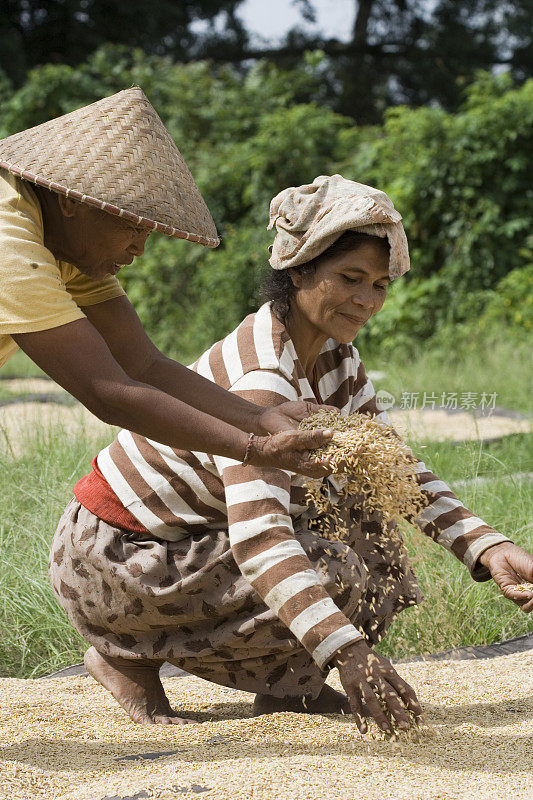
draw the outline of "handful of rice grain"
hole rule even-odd
[[[316,462],[331,467],[335,475],[345,475],[345,481],[338,493],[341,500],[354,495],[361,495],[361,507],[365,513],[370,514],[377,511],[381,514],[382,532],[386,533],[390,523],[406,517],[412,522],[429,501],[417,482],[414,467],[417,461],[409,447],[400,440],[391,426],[369,415],[357,413],[344,415],[339,411],[324,410],[310,416],[300,422],[299,429],[332,428],[334,432],[332,439],[312,452],[310,457]],[[331,503],[328,481],[309,479],[306,483],[306,502],[313,505],[320,516],[318,527],[324,537],[330,539],[345,539],[349,533],[338,505]]]

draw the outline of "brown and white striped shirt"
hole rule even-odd
[[[300,641],[321,668],[338,649],[362,636],[324,590],[314,569],[294,535],[295,526],[306,527],[304,478],[280,469],[267,470],[206,453],[177,450],[122,429],[113,443],[98,455],[98,467],[125,507],[155,536],[174,541],[193,534],[228,527],[232,552],[240,570],[265,602]],[[268,302],[247,318],[232,332],[205,352],[191,368],[205,377],[259,405],[272,406],[288,400],[308,400],[333,405],[347,413],[358,411],[387,419],[377,406],[375,393],[355,347],[329,339],[322,348],[316,363],[318,396],[314,395],[286,328],[272,313]],[[429,495],[430,503],[419,518],[425,533],[455,554],[477,579],[488,576],[477,568],[477,559],[486,548],[507,539],[465,508],[446,484],[433,475],[421,461],[416,467],[421,486]]]

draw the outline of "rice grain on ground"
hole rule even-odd
[[[288,713],[251,718],[252,695],[218,686],[195,677],[165,679],[164,684],[173,706],[195,719],[196,725],[164,727],[135,725],[102,687],[86,677],[39,680],[0,679],[1,717],[0,800],[93,800],[140,797],[166,799],[199,795],[220,800],[273,800],[289,800],[333,798],[340,800],[450,800],[525,797],[533,796],[533,652],[477,661],[421,662],[397,665],[398,672],[415,687],[425,713],[427,726],[417,741],[406,737],[396,742],[384,740],[375,726],[363,737],[349,716],[310,716]],[[328,681],[340,689],[336,671]]]

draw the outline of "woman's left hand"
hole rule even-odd
[[[533,583],[533,556],[524,549],[509,542],[503,542],[489,548],[480,556],[479,561],[489,568],[492,577],[505,597],[519,606],[524,613],[528,613],[533,610],[533,590],[522,591],[513,588],[516,584]]]
[[[258,419],[259,428],[257,432],[260,435],[274,434],[286,430],[293,429],[297,429],[299,422],[309,416],[322,410],[338,410],[331,406],[322,405],[318,405],[311,402],[301,401],[292,401],[290,402],[285,402],[277,406],[264,408]]]

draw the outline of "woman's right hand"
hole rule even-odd
[[[322,445],[331,439],[334,432],[330,429],[317,429],[315,430],[285,430],[267,437],[254,436],[250,445],[250,454],[247,460],[249,464],[262,467],[284,469],[301,474],[313,477],[322,477],[331,473],[330,469],[311,460],[309,451]]]
[[[363,712],[363,701],[381,730],[392,733],[387,714],[394,720],[395,727],[406,730],[413,724],[413,716],[416,721],[423,712],[413,688],[403,680],[394,669],[390,661],[374,652],[362,638],[341,650],[333,659],[334,665],[338,668],[340,680],[347,695],[360,733],[367,733],[367,728]],[[382,707],[380,700],[385,703],[386,713]]]

